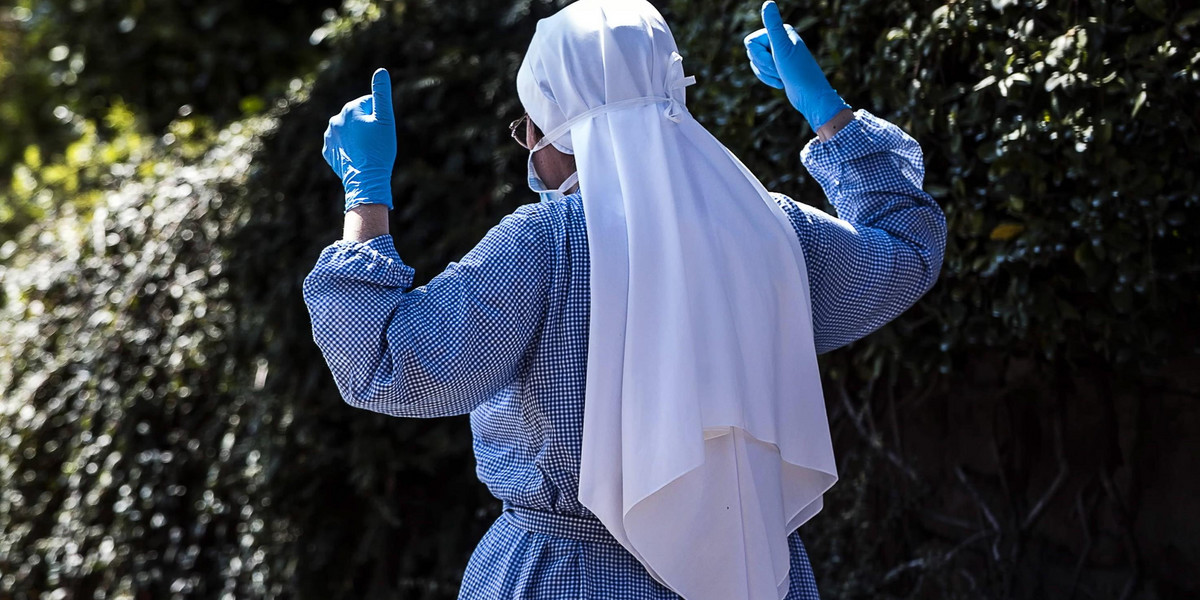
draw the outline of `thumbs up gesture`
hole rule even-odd
[[[748,35],[744,40],[754,72],[759,79],[771,87],[784,90],[790,102],[806,118],[814,132],[840,111],[849,107],[831,86],[802,39],[791,25],[784,25],[776,2],[768,0],[762,7],[762,17],[764,28]]]
[[[346,212],[362,204],[382,204],[393,209],[391,189],[392,171],[397,151],[397,145],[391,93],[392,87],[388,72],[381,68],[375,71],[372,78],[371,94],[360,97],[346,104],[340,112],[332,117],[324,134],[322,156],[343,182]]]

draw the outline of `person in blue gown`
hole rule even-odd
[[[315,337],[344,400],[352,406],[398,417],[425,418],[469,414],[478,476],[505,508],[469,558],[459,598],[588,598],[663,599],[680,597],[655,581],[578,500],[589,316],[589,256],[583,198],[576,186],[557,191],[573,170],[570,156],[549,145],[535,153],[530,186],[544,193],[501,219],[473,249],[422,286],[412,288],[414,270],[399,257],[388,224],[396,143],[390,79],[382,68],[373,77],[371,94],[352,101],[329,121],[323,154],[346,188],[344,238],[324,248],[302,286]],[[947,236],[944,212],[922,188],[923,158],[920,146],[905,131],[865,110],[853,111],[835,94],[829,99],[825,79],[794,30],[783,28],[773,1],[763,7],[766,28],[745,38],[752,68],[764,83],[784,90],[818,134],[801,149],[800,159],[836,209],[837,217],[777,193],[772,196],[788,217],[804,253],[811,296],[814,341],[818,353],[828,352],[869,334],[914,304],[937,281]],[[814,576],[798,530],[788,537],[791,560],[789,599],[818,598]],[[536,144],[542,132],[526,118],[514,123],[514,138],[528,149]]]

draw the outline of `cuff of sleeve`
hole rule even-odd
[[[858,109],[853,120],[823,143],[817,138],[811,139],[801,151],[801,160],[805,167],[818,179],[836,178],[842,163],[883,150],[890,149],[903,139],[904,134],[894,125],[876,116],[864,109]]]
[[[407,289],[412,285],[415,270],[403,262],[395,248],[393,238],[389,235],[382,235],[363,242],[341,240],[332,244],[324,250],[318,261],[318,267],[338,277],[392,287]]]

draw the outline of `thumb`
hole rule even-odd
[[[379,120],[390,122],[393,118],[392,88],[390,76],[387,70],[383,68],[379,68],[373,74],[371,87],[374,110],[374,116]]]
[[[778,59],[781,52],[785,53],[793,45],[786,30],[777,5],[773,0],[769,0],[763,4],[761,12],[764,26],[771,44],[772,54]]]

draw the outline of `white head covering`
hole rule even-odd
[[[782,598],[789,592],[787,535],[821,509],[821,496],[837,479],[814,346],[808,281],[802,249],[787,216],[741,162],[686,112],[683,88],[695,80],[685,76],[674,39],[659,12],[644,0],[581,0],[540,22],[516,79],[521,103],[551,144],[575,155],[585,213],[590,259],[590,323],[579,499],[658,581],[689,600]]]

